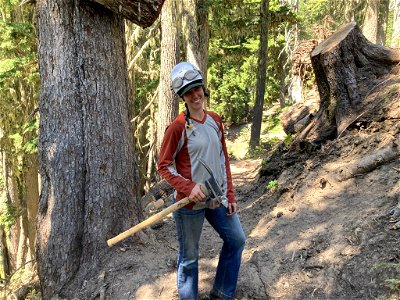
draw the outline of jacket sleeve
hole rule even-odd
[[[236,203],[236,201],[234,191],[230,166],[229,158],[226,145],[222,123],[221,124],[221,141],[222,145],[223,153],[225,157],[225,165],[227,180],[227,196],[229,203]]]
[[[184,132],[184,125],[182,126],[176,122],[168,126],[165,132],[162,144],[160,150],[158,165],[158,171],[161,176],[177,191],[177,200],[179,200],[186,196],[189,196],[196,183],[191,180],[190,175],[190,168],[187,173],[183,175],[178,173],[175,162],[175,158],[182,147],[184,142],[183,136]]]

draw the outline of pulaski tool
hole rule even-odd
[[[169,214],[185,206],[193,201],[189,197],[185,197],[161,211],[153,215],[147,219],[125,231],[112,238],[107,241],[108,246],[111,247],[121,241],[138,232],[155,223],[163,218]],[[221,204],[226,207],[228,207],[228,202],[226,196],[222,192],[211,170],[207,164],[201,159],[199,159],[200,162],[205,168],[210,175],[210,178],[205,181],[205,187],[201,185],[202,192],[207,196],[205,206],[211,209],[217,208]]]

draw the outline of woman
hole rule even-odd
[[[209,222],[223,240],[223,246],[220,253],[216,275],[210,297],[212,299],[234,299],[242,253],[245,243],[245,236],[236,212],[237,204],[234,196],[233,187],[223,130],[222,122],[220,116],[203,108],[206,95],[201,72],[188,62],[181,62],[174,67],[170,76],[172,89],[185,101],[186,111],[179,114],[166,130],[161,147],[158,168],[159,173],[168,181],[175,190],[174,199],[178,201],[185,197],[190,197],[192,203],[174,212],[179,245],[177,279],[179,299],[198,299],[198,266],[199,244],[204,218]],[[210,176],[200,161],[204,161],[211,169],[227,201],[226,207],[220,206],[214,209],[207,208],[205,203],[206,197],[202,190],[205,182]]]

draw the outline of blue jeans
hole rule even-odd
[[[239,220],[237,214],[230,216],[226,215],[227,210],[224,206],[213,210],[208,208],[197,210],[193,210],[185,208],[181,208],[173,213],[176,224],[179,247],[178,259],[177,282],[179,299],[185,299],[198,300],[198,268],[199,242],[205,217],[223,240],[223,245],[220,253],[218,265],[212,291],[211,294],[222,299],[234,299],[241,260],[241,256],[245,243],[245,235]]]

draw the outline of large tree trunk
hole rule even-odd
[[[161,17],[161,28],[162,32],[161,37],[161,53],[160,78],[158,99],[157,138],[157,158],[164,135],[165,130],[170,123],[174,120],[178,113],[179,107],[179,97],[171,90],[170,83],[170,73],[172,69],[177,63],[179,61],[180,45],[180,2],[173,0],[166,3],[162,10]]]
[[[373,44],[364,37],[356,23],[352,22],[345,25],[315,48],[311,54],[311,58],[320,97],[320,107],[314,119],[298,136],[297,140],[308,140],[319,143],[329,138],[334,138],[341,135],[346,128],[361,114],[364,108],[363,99],[381,83],[384,77],[391,72],[400,60],[400,51]]]
[[[134,156],[130,122],[128,114],[128,79],[125,53],[124,24],[122,17],[97,4],[80,1],[58,0],[39,0],[36,5],[39,46],[39,64],[41,75],[39,155],[42,184],[38,215],[37,250],[38,269],[44,300],[59,296],[68,299],[74,298],[84,282],[101,268],[102,257],[108,250],[105,240],[133,225],[136,220],[134,212],[135,208]]]

